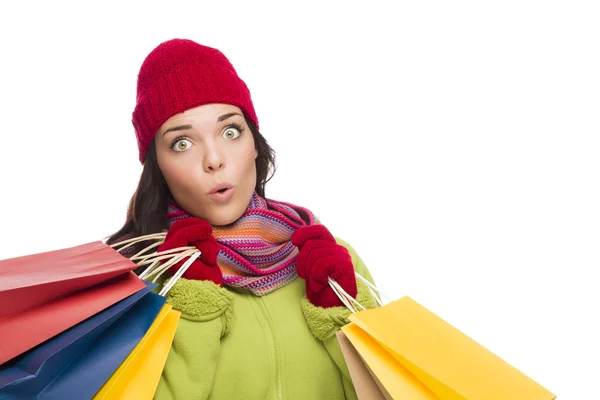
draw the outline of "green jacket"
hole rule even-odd
[[[305,282],[298,278],[289,284],[265,296],[256,296],[251,293],[218,286],[211,282],[180,279],[167,295],[167,301],[182,314],[170,352],[155,395],[157,400],[251,399],[264,400],[277,399],[320,400],[353,399],[357,398],[335,334],[340,327],[347,323],[350,312],[344,306],[325,309],[311,304],[305,296]],[[345,241],[335,239],[350,251],[356,271],[372,283],[372,277],[359,256]],[[357,299],[364,307],[373,308],[376,304],[366,285],[357,279],[358,289]]]

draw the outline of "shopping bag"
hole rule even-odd
[[[155,287],[155,284],[146,283],[146,287],[105,310],[19,356],[8,362],[0,367],[0,399],[5,391],[17,392],[24,396],[33,396],[39,393],[62,371],[88,350],[98,338]]]
[[[171,309],[173,307],[165,303],[161,312],[151,327],[135,349],[95,396],[93,400],[102,399],[129,399],[133,400],[144,399],[152,399],[157,387],[177,328],[181,313]],[[177,281],[201,254],[198,249],[186,247],[182,253],[168,255],[172,250],[148,256],[141,256],[142,263],[150,263],[150,267],[140,275],[140,278],[147,278],[156,275],[155,280],[173,264],[188,256],[189,258],[160,291],[159,296],[165,296]],[[166,258],[171,259],[161,266],[156,260],[162,260]]]
[[[39,306],[66,295],[98,284],[137,268],[134,263],[104,243],[98,241],[73,247],[3,260],[0,260],[0,304],[6,305],[0,308],[0,319],[8,315],[15,314],[34,307]]]
[[[143,288],[143,282],[131,272],[130,272],[92,287],[29,310],[3,318],[0,323],[0,365],[20,354],[49,339]]]
[[[91,335],[83,335],[85,329],[81,327],[78,333],[73,333],[74,329],[62,333],[71,337],[86,337],[73,343],[77,350],[83,350],[89,342],[93,342],[75,359],[65,361],[58,356],[50,356],[46,361],[30,358],[25,370],[21,368],[7,368],[7,374],[3,376],[2,399],[90,399],[111,377],[138,346],[139,350],[130,359],[132,368],[121,370],[127,372],[117,374],[121,378],[112,380],[114,388],[125,387],[127,391],[140,385],[140,379],[147,375],[153,383],[141,393],[154,393],[167,357],[180,314],[166,305],[164,296],[201,253],[192,245],[153,254],[142,254],[161,244],[167,234],[163,232],[130,239],[110,246],[112,252],[120,246],[119,252],[137,242],[156,239],[160,242],[149,246],[127,260],[132,264],[126,272],[94,286],[71,293],[64,291],[57,298],[43,297],[38,303],[30,302],[29,307],[14,308],[20,310],[4,319],[9,321],[3,327],[17,345],[6,347],[17,355],[30,348],[32,343],[49,333],[48,329],[31,339],[25,340],[26,344],[20,343],[16,334],[23,327],[35,328],[40,320],[53,326],[52,337],[70,327],[64,320],[73,321],[90,311],[90,302],[97,310],[93,315],[111,306],[113,317],[103,320],[101,316],[96,322],[101,322]],[[190,257],[158,295],[142,289],[151,284],[134,275],[131,269],[150,264],[145,274],[147,278],[155,275],[154,282],[172,265],[185,257]],[[60,339],[56,337],[56,341],[50,340],[29,351],[33,353],[46,345],[43,351],[36,352],[37,356],[51,355]],[[73,358],[78,353],[67,346],[62,349],[62,355]],[[128,285],[130,290],[128,294],[132,304],[126,308],[127,301],[114,304],[127,296],[123,289]],[[14,278],[6,291],[14,289],[24,282]],[[6,275],[18,276],[13,264]],[[10,362],[10,367],[28,356],[24,355]],[[92,317],[78,325],[90,327]],[[142,338],[147,338],[147,346],[139,346]],[[62,321],[58,326],[52,319],[52,315]],[[57,366],[54,371],[54,377],[50,380],[52,366]],[[145,374],[137,373],[143,365]],[[71,263],[69,268],[76,268],[78,264]],[[143,360],[152,360],[147,366]],[[38,374],[32,373],[36,365]],[[19,347],[20,352],[14,351],[14,347]],[[164,313],[159,317],[160,311],[164,308]],[[22,269],[30,264],[21,264]],[[132,285],[138,287],[131,291]],[[41,377],[36,380],[32,375]],[[151,326],[155,328],[149,333]]]
[[[130,400],[152,400],[157,387],[180,319],[180,312],[173,310],[171,305],[165,304],[163,308],[144,337],[133,351],[93,398],[95,400],[109,400],[113,399]]]
[[[84,352],[61,370],[56,372],[54,378],[45,385],[40,385],[34,393],[29,392],[23,393],[19,385],[9,385],[2,389],[0,398],[8,400],[41,399],[91,399],[94,395],[120,366],[142,339],[156,318],[165,303],[165,298],[156,294],[148,292],[95,339]]]
[[[338,340],[359,399],[393,399],[404,398],[414,400],[440,400],[429,389],[389,354],[380,344],[375,341],[365,332],[353,324],[349,324],[336,333]]]
[[[350,323],[342,327],[342,331],[357,352],[366,366],[392,399],[403,398],[453,400],[494,400],[498,399],[525,400],[555,400],[555,395],[484,347],[406,295],[400,299],[377,308],[355,312],[349,316]],[[340,293],[342,289],[338,286],[335,290]]]
[[[100,241],[71,248],[9,259],[0,261],[0,338],[0,365],[136,292],[145,287],[132,271],[137,265]]]
[[[349,341],[344,332],[340,330],[336,332],[336,336],[345,359],[352,381],[359,399],[388,400],[393,399],[385,388],[373,373],[361,359],[359,354]]]

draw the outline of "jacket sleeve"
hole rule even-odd
[[[315,337],[323,342],[324,346],[332,359],[340,370],[342,377],[342,381],[347,399],[357,399],[356,395],[346,363],[342,352],[336,337],[336,332],[343,326],[349,322],[348,318],[351,313],[346,307],[340,307],[324,308],[313,305],[305,296],[302,300],[301,305],[304,316],[311,331]],[[353,248],[343,240],[336,238],[337,243],[342,245],[348,249],[352,257],[355,270],[368,281],[374,284],[373,278],[361,259]],[[368,286],[357,278],[357,287],[358,291],[356,300],[364,307],[368,309],[377,307],[377,303],[371,294]]]
[[[233,295],[225,289],[209,281],[189,280],[180,278],[167,295],[167,302],[182,313],[173,342],[154,397],[158,400],[183,399],[190,400],[201,400],[208,399],[212,388],[220,350],[220,340],[230,329],[233,313]]]

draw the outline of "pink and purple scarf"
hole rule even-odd
[[[262,198],[254,191],[248,208],[239,219],[230,225],[213,227],[213,234],[220,247],[217,263],[222,271],[225,285],[237,288],[248,289],[255,295],[265,295],[293,281],[297,276],[295,264],[298,250],[291,242],[291,235],[297,229],[303,226],[318,224],[319,222],[315,215],[307,209],[287,203]],[[168,206],[167,219],[170,226],[174,221],[191,217],[188,213],[177,205],[171,197]]]

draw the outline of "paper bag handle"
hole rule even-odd
[[[187,257],[190,257],[177,272],[173,275],[168,284],[161,289],[159,295],[165,296],[182,276],[196,259],[202,254],[195,246],[186,246],[148,254],[143,254],[150,250],[163,244],[166,236],[166,232],[159,233],[145,235],[128,239],[115,243],[109,246],[119,252],[139,242],[149,240],[157,240],[157,242],[148,246],[129,258],[132,261],[137,261],[135,264],[139,266],[150,264],[139,276],[140,279],[146,279],[155,276],[152,282],[156,282],[159,277],[174,264]],[[169,260],[162,264],[161,260]]]
[[[327,281],[334,292],[346,307],[353,313],[360,311],[359,309],[354,307],[354,305],[358,306],[362,310],[366,309],[356,299],[351,296],[333,279],[330,276]],[[356,277],[366,284],[368,286],[371,293],[379,305],[382,306],[386,303],[389,303],[390,301],[378,288],[357,272],[355,272]]]

